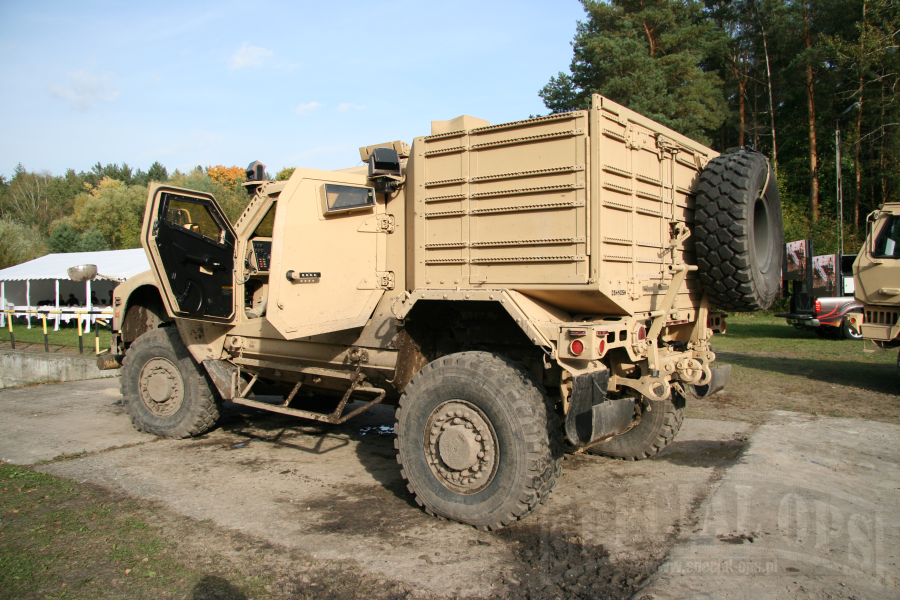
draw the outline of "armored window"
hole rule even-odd
[[[348,211],[375,206],[375,192],[373,188],[344,185],[330,184],[325,184],[324,188],[326,212],[330,213]]]
[[[890,217],[886,224],[882,228],[875,242],[874,251],[875,257],[882,258],[900,258],[900,216],[895,216]]]

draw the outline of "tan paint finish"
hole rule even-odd
[[[158,284],[154,270],[148,270],[132,277],[117,285],[114,290],[113,304],[114,312],[112,327],[116,331],[120,331],[128,305],[128,300],[131,294],[137,289],[148,284],[158,289]]]
[[[694,264],[693,248],[687,241],[689,226],[693,225],[693,202],[700,170],[718,153],[600,96],[594,96],[592,109],[493,126],[463,127],[474,123],[470,117],[433,124],[433,135],[415,139],[412,156],[411,203],[407,206],[414,219],[408,288],[420,289],[454,287],[509,287],[570,312],[627,314],[658,309],[672,279],[668,266],[682,262]],[[674,306],[694,310],[703,298],[698,278],[691,272]]]
[[[370,348],[368,369],[389,375],[402,351],[402,320],[420,299],[499,302],[535,344],[572,375],[604,368],[600,360],[614,348],[624,348],[627,360],[661,372],[656,382],[692,372],[687,363],[698,358],[708,360],[707,300],[694,273],[681,268],[696,262],[689,234],[699,173],[716,152],[596,94],[589,110],[497,125],[469,116],[433,122],[431,135],[417,138],[411,150],[400,141],[361,147],[361,156],[368,156],[374,147],[393,147],[401,154],[405,185],[395,192],[376,195],[375,206],[340,214],[327,214],[323,183],[372,186],[365,166],[335,171],[296,169],[288,181],[264,183],[237,222],[235,316],[226,339],[219,330],[184,325],[194,356],[219,358],[223,349],[237,360],[287,364],[308,363],[347,369],[355,348]],[[276,208],[269,273],[247,273],[243,262],[252,247],[248,239],[274,202]],[[661,330],[665,339],[694,343],[690,353],[650,347],[636,336],[641,328]],[[263,284],[256,296],[269,300],[265,316],[256,318],[244,313],[244,278]],[[588,353],[578,357],[569,354],[570,341],[583,330],[589,338]],[[156,188],[151,189],[142,239],[147,240]],[[321,277],[289,281],[286,272],[321,272]],[[155,279],[166,290],[165,277]]]
[[[862,325],[860,331],[864,338],[882,342],[894,340],[900,337],[900,258],[879,258],[873,255],[874,243],[892,217],[900,214],[900,203],[887,203],[871,214],[867,220],[870,224],[868,236],[853,265],[856,300],[864,304]]]
[[[385,290],[373,287],[378,274],[386,272],[386,233],[368,233],[363,226],[366,220],[386,211],[382,200],[377,201],[376,206],[349,213],[326,215],[323,209],[325,183],[367,186],[366,176],[297,168],[280,196],[276,208],[269,282],[269,306],[266,317],[286,339],[290,339],[364,326]],[[288,271],[321,273],[321,277],[312,281],[289,281],[285,275]]]
[[[191,315],[178,311],[174,293],[167,278],[159,275],[162,270],[162,264],[155,241],[156,236],[153,232],[153,225],[158,217],[158,213],[163,193],[168,192],[173,192],[187,197],[207,200],[211,200],[214,206],[218,207],[214,197],[207,193],[155,183],[151,183],[148,194],[148,201],[142,226],[141,241],[159,289],[167,312],[172,318],[194,319]],[[231,235],[235,235],[235,231],[227,218],[222,215],[222,219],[226,225]],[[229,318],[215,320],[220,322],[234,320],[234,310]],[[202,274],[208,272],[202,267],[198,267],[198,271]]]

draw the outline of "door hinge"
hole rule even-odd
[[[380,230],[389,233],[393,233],[395,228],[395,219],[393,215],[384,214],[386,215],[378,215],[378,219],[379,221],[378,226]],[[393,274],[390,275],[393,281]]]
[[[364,278],[358,285],[357,288],[361,290],[368,289],[372,290],[379,289],[392,290],[395,286],[395,276],[393,272],[387,271],[382,272],[377,272]]]
[[[366,219],[365,220],[358,229],[359,232],[378,233],[393,233],[395,229],[395,219],[393,215],[385,214],[379,214]]]
[[[393,272],[387,271],[389,272],[379,272],[377,275],[378,286],[383,289],[390,290],[394,289],[395,281],[395,277]]]

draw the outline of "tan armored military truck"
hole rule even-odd
[[[410,491],[428,512],[484,528],[498,528],[526,515],[547,497],[558,475],[565,447],[631,460],[652,456],[671,442],[681,425],[687,396],[713,393],[725,384],[730,369],[716,366],[710,338],[725,327],[724,314],[712,309],[751,310],[769,307],[781,287],[782,221],[777,187],[764,156],[744,149],[723,155],[598,95],[590,109],[495,125],[469,116],[433,122],[428,136],[360,148],[361,167],[335,171],[296,169],[288,181],[263,181],[261,164],[248,170],[251,201],[233,226],[209,194],[157,184],[150,190],[141,239],[153,269],[115,289],[115,351],[104,366],[122,368],[122,393],[136,428],[171,438],[200,435],[215,425],[222,401],[338,424],[383,401],[397,404],[395,431],[399,462]],[[333,411],[326,414],[310,410],[310,397],[333,396]],[[253,395],[260,388],[282,395],[277,403]]]
[[[851,322],[866,340],[871,340],[878,348],[883,349],[900,346],[900,203],[887,203],[867,216],[867,238],[853,265],[856,300],[863,304],[862,312],[849,314]],[[900,355],[898,355],[898,369],[900,369]]]

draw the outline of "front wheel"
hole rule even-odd
[[[168,438],[184,438],[203,434],[214,426],[219,416],[219,407],[214,389],[201,366],[196,363],[184,345],[176,328],[166,327],[150,331],[138,337],[130,347],[124,359],[121,378],[121,390],[126,408],[136,429]]]
[[[558,419],[549,401],[523,368],[503,357],[483,352],[463,352],[443,357],[425,366],[406,387],[396,414],[396,445],[403,476],[417,501],[428,513],[487,529],[498,529],[528,514],[549,495],[561,469],[562,445]]]

